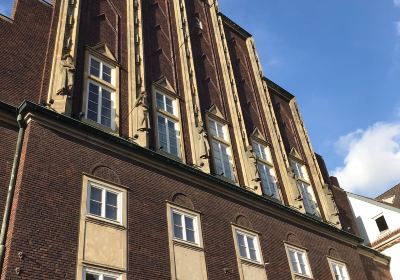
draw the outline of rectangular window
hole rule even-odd
[[[121,193],[107,188],[98,184],[92,183],[94,182],[89,182],[88,195],[88,214],[104,218],[113,221],[121,222],[120,216],[121,202]]]
[[[332,260],[328,260],[330,265],[331,271],[335,280],[350,280],[350,278],[347,271],[346,265],[342,263],[337,262]]]
[[[111,129],[115,129],[115,97],[116,91],[114,82],[115,68],[114,68],[95,58],[91,57],[90,59],[89,74],[87,88],[87,99],[86,118]]]
[[[92,269],[86,268],[84,270],[84,274],[83,279],[86,280],[119,280],[121,279],[121,275],[116,274],[112,273],[104,272]]]
[[[239,254],[241,258],[249,260],[260,263],[261,262],[259,250],[258,245],[258,239],[256,235],[252,235],[238,230],[236,230],[236,237]]]
[[[375,220],[375,221],[380,232],[384,232],[384,231],[388,230],[388,226],[384,216],[380,216],[380,217]]]
[[[157,121],[158,139],[158,143],[159,149],[177,157],[180,157],[180,122],[177,105],[177,101],[166,95],[156,91],[155,97],[157,112]]]
[[[257,142],[253,141],[253,149],[256,155],[257,161],[257,168],[260,176],[263,193],[268,196],[273,197],[280,200],[278,189],[278,181],[276,177],[275,171],[272,160],[272,156],[270,151],[268,147],[261,144]]]
[[[314,194],[311,185],[308,184],[302,181],[297,181],[297,185],[303,200],[303,204],[305,208],[306,213],[314,215],[319,215],[318,210],[318,206],[315,200]]]
[[[229,139],[226,126],[216,121],[209,119],[209,131],[211,139],[212,152],[214,165],[214,170],[215,174],[225,177],[233,181],[235,180],[233,169],[233,165],[231,153],[231,148],[228,139]]]
[[[291,161],[291,165],[294,173],[298,179],[303,179],[301,180],[309,181],[308,173],[305,165],[302,164],[296,161],[292,160]]]
[[[291,270],[293,274],[296,274],[311,278],[311,271],[309,265],[307,256],[306,251],[297,248],[286,246],[288,247],[286,247],[290,265]]]
[[[171,214],[172,212],[172,225],[173,229],[172,230],[174,239],[183,241],[198,245],[199,245],[198,230],[198,218],[196,215],[192,215],[172,208]]]

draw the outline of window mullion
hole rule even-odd
[[[185,215],[182,214],[181,217],[182,226],[183,238],[186,242],[187,241],[186,226],[186,222]]]
[[[250,249],[248,245],[248,242],[247,237],[248,236],[244,235],[244,240],[246,248],[246,256],[249,260],[250,258]]]
[[[106,204],[106,190],[104,189],[102,189],[102,205],[101,207],[102,217],[106,217],[105,213],[106,211],[105,212]]]
[[[165,122],[166,132],[166,136],[167,148],[166,146],[167,152],[170,152],[170,147],[171,143],[170,145],[169,132],[168,119],[169,118],[165,117]]]
[[[102,86],[99,85],[98,94],[98,123],[100,123],[101,125],[102,107]]]

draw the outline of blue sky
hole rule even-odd
[[[238,0],[219,0],[221,11],[254,35],[266,75],[296,96],[313,144],[315,151],[323,155],[332,174],[337,175],[344,188],[350,191],[370,196],[375,196],[400,181],[400,0],[254,0],[250,1]],[[12,0],[0,0],[0,13],[8,14],[12,6]]]
[[[400,0],[254,0],[250,2],[241,0],[219,0],[221,11],[248,31],[254,36],[266,75],[296,96],[315,151],[323,155],[331,172],[337,176],[345,189],[369,196],[375,196],[400,181],[400,22]]]

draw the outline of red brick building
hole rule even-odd
[[[205,280],[236,279],[246,280],[283,279],[391,279],[388,270],[390,259],[362,245],[348,221],[339,220],[339,210],[347,205],[335,204],[332,192],[334,186],[321,157],[313,151],[294,96],[264,76],[252,36],[220,12],[216,1],[204,0],[56,0],[50,4],[40,0],[15,0],[11,18],[0,15],[0,214],[3,218],[0,239],[1,279],[81,279],[90,280],[155,279]]]

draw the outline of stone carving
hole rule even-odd
[[[142,92],[137,99],[137,100],[134,107],[136,109],[139,111],[139,116],[142,116],[142,118],[139,123],[138,130],[139,131],[149,131],[150,125],[149,115],[148,108],[147,100],[147,96],[146,92]]]
[[[64,95],[70,97],[72,94],[72,90],[74,81],[75,67],[72,56],[71,55],[67,55],[62,61],[61,59],[61,65],[60,69],[62,73],[61,74],[61,80],[60,84],[62,87],[57,91],[57,95]]]

